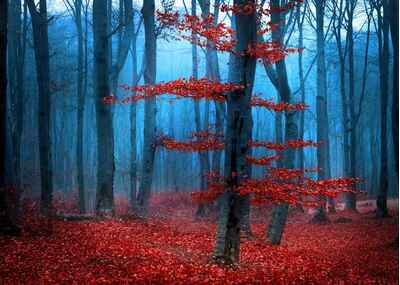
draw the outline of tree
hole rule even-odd
[[[399,173],[399,110],[399,84],[397,78],[399,78],[399,2],[394,0],[390,0],[389,3],[388,11],[386,11],[390,13],[390,29],[393,51],[394,64],[393,67],[393,77],[392,104],[392,130],[394,153],[395,165],[395,169],[398,177]]]
[[[11,111],[11,135],[13,148],[12,171],[11,179],[9,182],[15,186],[18,192],[21,191],[21,151],[22,129],[23,118],[24,84],[23,76],[24,70],[24,66],[26,34],[26,4],[24,4],[24,24],[21,20],[21,9],[22,11],[21,1],[17,0],[15,1],[11,1],[9,7],[9,14],[11,15],[8,20],[9,26],[9,47],[8,60],[10,101]]]
[[[84,184],[83,161],[83,125],[85,101],[84,92],[84,41],[83,37],[82,14],[82,0],[74,0],[72,4],[69,0],[63,0],[67,8],[70,9],[72,15],[73,15],[77,33],[78,40],[77,47],[77,64],[78,68],[77,77],[77,141],[76,148],[77,170],[78,194],[78,205],[80,213],[85,213],[85,191]]]
[[[327,102],[327,76],[325,54],[325,45],[324,22],[326,1],[314,1],[316,9],[316,23],[317,45],[317,105],[316,115],[317,113],[317,141],[324,141],[323,145],[317,149],[318,175],[319,179],[330,177],[330,166],[329,143],[329,126]],[[325,212],[325,205],[318,207],[316,215],[312,218],[314,222],[326,222],[328,219]]]
[[[381,154],[380,157],[380,168],[379,189],[377,199],[377,217],[385,217],[388,215],[387,202],[387,194],[389,185],[388,176],[388,161],[387,146],[388,142],[387,127],[387,114],[389,90],[389,9],[390,9],[388,1],[386,0],[384,2],[374,3],[374,5],[378,15],[378,33],[379,49],[380,93],[380,139]],[[383,14],[382,16],[381,9],[383,9]]]
[[[114,210],[113,188],[114,164],[114,142],[113,137],[112,114],[111,106],[103,103],[103,98],[109,95],[110,88],[109,85],[109,43],[109,36],[107,32],[107,0],[93,0],[93,25],[94,47],[94,69],[95,77],[94,92],[96,100],[95,106],[96,110],[97,150],[97,172],[96,211],[98,215],[106,215],[113,214]]]
[[[233,52],[230,82],[223,83],[205,78],[180,79],[154,84],[147,84],[140,86],[123,86],[126,90],[135,91],[135,95],[123,99],[122,102],[135,102],[142,99],[149,100],[164,94],[195,100],[206,99],[227,103],[227,121],[225,139],[221,139],[220,134],[207,130],[193,133],[190,141],[179,141],[164,135],[159,135],[155,145],[169,149],[190,152],[195,151],[200,152],[225,149],[224,177],[210,173],[211,179],[208,184],[208,191],[193,194],[196,201],[211,201],[219,196],[221,203],[213,258],[226,265],[239,262],[240,234],[246,197],[253,193],[258,200],[279,203],[281,207],[275,213],[275,219],[270,228],[270,236],[274,243],[279,243],[283,232],[282,213],[286,214],[288,206],[295,203],[314,204],[303,200],[303,196],[334,196],[343,191],[356,180],[345,178],[315,180],[305,177],[305,170],[299,170],[294,167],[294,155],[297,148],[320,145],[311,141],[297,140],[296,112],[305,108],[304,103],[294,103],[287,85],[287,75],[278,63],[289,53],[298,51],[298,49],[283,48],[281,43],[271,42],[257,43],[255,3],[236,1],[233,6],[223,6],[226,10],[231,9],[235,12],[236,32],[235,40],[231,37],[233,32],[222,23],[209,32],[210,27],[207,22],[196,17],[185,15],[183,20],[179,19],[179,13],[157,12],[162,23],[177,27],[180,32],[194,32],[202,38],[195,41],[199,45],[205,44],[212,36],[214,48]],[[275,143],[252,140],[252,107],[263,107],[276,112],[285,112],[285,143]],[[257,58],[277,64],[278,80],[280,88],[284,89],[282,102],[277,103],[252,95],[256,63]],[[268,171],[264,179],[251,179],[250,164],[268,166]],[[262,147],[276,151],[276,155],[257,158],[251,156],[251,147]],[[284,167],[270,167],[270,163],[281,157],[283,150],[287,155],[283,158]],[[115,98],[111,96],[105,102],[114,104]],[[193,40],[193,34],[188,37],[177,34],[183,38]]]
[[[141,215],[146,215],[151,191],[152,178],[154,165],[156,129],[156,102],[155,98],[150,98],[145,101],[144,124],[143,158],[141,179],[137,201],[138,210]],[[143,1],[142,15],[143,15],[145,34],[145,59],[144,80],[145,84],[154,84],[156,79],[156,44],[155,21],[154,15],[155,11],[155,5],[154,0]]]
[[[0,96],[1,100],[0,104],[1,108],[1,117],[0,127],[1,137],[3,141],[6,141],[7,133],[6,123],[7,121],[6,109],[7,103],[7,30],[8,8],[8,1],[2,1],[0,4],[0,74]],[[1,221],[0,228],[3,233],[11,223],[11,220],[8,209],[8,205],[6,189],[6,176],[5,172],[6,168],[6,145],[3,143],[1,147],[0,160],[0,217]]]
[[[53,171],[50,132],[50,112],[51,108],[50,91],[49,54],[48,31],[48,21],[46,0],[39,0],[39,11],[37,8],[33,0],[27,0],[27,4],[31,15],[32,23],[34,46],[36,66],[37,81],[39,93],[39,143],[40,165],[41,187],[41,212],[45,215],[50,215],[52,210],[53,186]]]
[[[136,139],[137,135],[136,122],[136,104],[134,101],[131,105],[130,114],[130,125],[131,123],[130,136],[131,145],[130,172],[131,183],[130,194],[130,206],[133,211],[136,207],[137,181],[137,154]],[[132,81],[132,85],[135,86],[138,84],[143,72],[143,65],[140,72],[138,72],[137,65],[137,39],[140,29],[142,21],[142,17],[132,38],[132,48],[131,52],[132,56],[132,75],[133,73]],[[134,25],[133,30],[136,29]],[[134,18],[133,21],[134,24]]]

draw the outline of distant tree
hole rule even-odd
[[[153,97],[145,101],[144,120],[143,160],[141,178],[137,200],[137,205],[139,213],[143,215],[146,215],[148,208],[153,174],[155,150],[156,128],[156,99]],[[142,15],[143,15],[145,34],[145,56],[144,83],[150,85],[154,84],[156,80],[156,42],[155,19],[154,15],[155,11],[155,5],[154,0],[143,1]]]
[[[70,11],[74,18],[77,34],[78,41],[77,46],[77,64],[78,68],[77,77],[77,142],[76,147],[77,169],[78,195],[78,205],[80,213],[85,213],[86,210],[85,203],[84,172],[83,167],[83,135],[84,133],[83,124],[85,103],[84,90],[84,39],[82,21],[82,0],[63,0],[66,6]]]
[[[37,80],[39,95],[39,145],[40,166],[41,186],[41,212],[45,215],[50,215],[52,210],[53,188],[53,170],[50,131],[50,113],[51,108],[50,91],[49,49],[48,34],[48,26],[47,7],[46,0],[40,0],[38,9],[34,0],[27,0],[27,4],[30,12],[32,23],[35,56]]]
[[[95,77],[94,92],[96,100],[96,119],[97,141],[97,176],[96,205],[96,211],[98,215],[109,215],[114,213],[113,181],[114,171],[114,146],[112,116],[112,107],[102,102],[103,98],[109,95],[110,91],[109,80],[109,35],[107,32],[107,0],[93,0],[93,25],[94,47],[94,69]]]

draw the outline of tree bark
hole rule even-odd
[[[317,45],[317,98],[316,102],[317,126],[317,141],[321,141],[324,143],[317,148],[318,179],[324,179],[330,177],[329,148],[329,131],[328,133],[329,124],[327,108],[327,77],[326,72],[325,49],[324,22],[326,1],[316,1],[316,23]],[[325,211],[325,198],[319,196],[319,200],[324,202],[323,204],[317,207],[317,211],[312,220],[312,222],[323,223],[328,221],[328,219]]]
[[[39,94],[39,148],[40,164],[41,186],[41,212],[45,215],[50,215],[52,211],[53,185],[53,176],[52,157],[50,131],[50,116],[51,104],[50,95],[49,60],[48,27],[47,9],[46,0],[40,0],[38,11],[33,0],[27,0],[27,4],[32,18],[32,23],[34,46],[36,66],[37,79]]]
[[[397,79],[399,78],[399,1],[394,0],[390,0],[390,29],[392,42],[393,54],[393,77],[392,104],[392,131],[394,152],[395,168],[397,176],[396,178],[398,183],[399,167],[399,83]]]
[[[381,29],[378,33],[382,33],[383,39],[383,48],[379,59],[380,79],[380,96],[381,104],[380,108],[381,116],[380,126],[381,131],[380,136],[381,149],[380,164],[380,185],[377,198],[377,217],[384,217],[388,216],[387,199],[387,194],[389,185],[388,176],[388,152],[387,146],[388,142],[387,137],[387,113],[389,90],[389,21],[388,17],[389,9],[387,1],[384,1],[383,8],[383,13]]]
[[[241,212],[243,200],[234,190],[242,180],[251,175],[249,164],[244,157],[249,153],[248,141],[251,139],[252,125],[251,108],[250,103],[255,73],[256,60],[248,55],[244,55],[234,57],[234,65],[232,77],[234,83],[239,83],[246,87],[242,90],[230,93],[227,99],[227,123],[225,149],[225,179],[226,191],[222,196],[213,258],[228,265],[239,261]],[[236,25],[237,41],[235,49],[238,53],[245,52],[249,44],[257,40],[256,31],[256,20],[255,13],[248,15],[239,14],[235,16]],[[233,4],[242,5],[247,2],[243,0],[235,0]]]
[[[145,100],[144,121],[143,159],[141,181],[138,196],[138,210],[141,215],[147,215],[149,201],[151,193],[152,178],[153,176],[154,160],[156,145],[156,99],[152,97]],[[154,15],[155,5],[154,0],[148,0],[143,3],[142,13],[144,21],[145,35],[145,59],[146,63],[144,71],[144,78],[145,84],[153,85],[156,80],[156,46],[155,23]]]
[[[282,203],[275,206],[273,210],[271,222],[267,230],[267,239],[273,244],[280,244],[284,228],[286,222],[289,205],[286,203]],[[286,66],[284,58],[276,63],[276,70],[279,92],[281,101],[287,103],[294,103],[288,81]],[[284,141],[293,140],[298,139],[298,133],[296,121],[296,113],[292,111],[285,111],[285,134]],[[271,15],[271,19],[272,23],[279,24],[279,28],[273,32],[273,37],[278,43],[283,44],[283,32],[285,21],[280,12],[273,12]],[[290,169],[295,167],[295,151],[289,148],[286,152],[282,161],[283,167]],[[270,5],[274,7],[280,7],[280,0],[271,0]]]
[[[107,0],[93,0],[93,24],[94,46],[94,58],[95,56],[94,69],[95,77],[94,92],[96,100],[95,109],[96,109],[97,149],[97,169],[96,208],[97,215],[114,215],[114,209],[113,185],[114,167],[114,147],[112,117],[112,107],[108,104],[103,104],[103,98],[110,95],[109,80],[109,37],[107,33]]]

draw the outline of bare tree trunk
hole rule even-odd
[[[393,54],[393,77],[392,104],[392,130],[394,153],[395,164],[395,168],[397,175],[397,180],[398,182],[399,168],[399,82],[395,79],[399,78],[399,2],[395,0],[390,0],[390,29],[392,42]]]
[[[321,146],[317,148],[318,179],[324,179],[330,177],[329,150],[329,134],[328,130],[329,126],[327,107],[327,78],[326,73],[325,50],[324,22],[326,1],[316,1],[316,18],[317,48],[317,101],[316,105],[317,123],[317,141],[321,141],[325,142]],[[325,203],[317,207],[317,212],[314,216],[311,221],[318,223],[323,223],[328,221],[325,210]],[[320,200],[325,202],[325,198],[319,197]]]
[[[130,179],[131,183],[130,194],[130,207],[133,211],[136,206],[137,184],[137,145],[136,137],[137,139],[136,118],[136,102],[132,102],[130,108],[130,122],[131,126],[130,131],[130,141],[131,145],[130,162]],[[133,85],[137,85],[139,80],[138,76],[137,65],[137,48],[136,44],[137,36],[136,33],[132,38],[132,72],[133,76],[132,83]]]
[[[23,95],[24,89],[23,72],[24,56],[23,41],[24,41],[22,29],[21,16],[21,0],[10,1],[9,12],[11,16],[9,19],[9,51],[8,55],[9,73],[9,85],[11,104],[11,112],[12,116],[11,129],[11,133],[13,149],[12,170],[12,179],[10,182],[17,187],[17,191],[20,192],[21,180],[21,171],[20,167],[21,163],[21,144],[22,134],[23,112],[22,108],[23,106]]]
[[[83,158],[83,127],[85,99],[83,91],[84,85],[84,44],[83,39],[82,16],[82,0],[74,0],[74,7],[75,23],[77,31],[78,39],[78,51],[77,64],[78,68],[77,79],[77,143],[76,147],[77,167],[78,198],[78,205],[80,213],[85,213],[85,194],[84,181]]]
[[[151,191],[154,164],[154,160],[156,145],[156,99],[152,97],[147,99],[145,102],[144,119],[144,130],[143,153],[143,159],[141,181],[138,196],[138,209],[141,215],[147,215],[148,207]],[[144,21],[145,35],[145,59],[146,63],[144,73],[144,78],[145,84],[154,84],[156,80],[156,46],[155,23],[154,15],[155,5],[154,0],[148,0],[143,3],[142,13]]]
[[[12,223],[9,213],[6,189],[6,176],[5,172],[6,166],[6,148],[7,126],[7,80],[8,76],[7,71],[7,31],[8,9],[8,1],[1,1],[0,4],[0,98],[1,116],[0,125],[1,139],[2,141],[0,153],[0,231],[5,232]]]
[[[298,73],[300,84],[300,101],[305,103],[305,84],[304,80],[303,59],[303,53],[299,51],[298,56],[298,69],[299,75]],[[304,48],[304,38],[303,27],[305,15],[305,11],[301,12],[301,7],[300,5],[296,8],[298,9],[297,14],[297,24],[299,32],[298,41],[298,48]],[[299,140],[304,138],[304,112],[300,112]],[[298,159],[299,167],[304,170],[304,152],[303,148],[299,148],[298,153],[299,161]]]
[[[284,228],[286,223],[289,205],[286,203],[282,203],[275,206],[272,213],[272,219],[267,231],[267,239],[274,244],[279,244],[281,240]],[[288,81],[285,60],[283,59],[276,63],[276,69],[278,88],[282,102],[293,103],[291,92]],[[292,111],[285,111],[285,141],[297,139],[298,137],[298,133],[296,121],[296,113]],[[271,19],[272,23],[279,23],[279,28],[273,32],[273,38],[281,44],[283,44],[283,29],[285,25],[284,17],[278,12],[273,12],[271,15]],[[285,155],[282,162],[284,167],[290,169],[295,167],[295,150],[289,149]],[[274,7],[280,7],[280,0],[271,0],[270,5]]]
[[[380,26],[378,33],[382,33],[383,39],[383,48],[379,58],[380,80],[381,116],[381,120],[380,122],[381,126],[380,141],[381,145],[380,168],[380,178],[379,189],[377,199],[377,217],[384,217],[388,216],[387,201],[387,194],[389,185],[388,176],[388,161],[387,146],[388,142],[387,137],[387,113],[389,90],[389,21],[388,16],[389,8],[387,2],[383,3],[384,14],[381,20],[382,24]]]
[[[41,212],[45,215],[50,215],[52,208],[53,186],[53,174],[50,130],[50,116],[51,104],[50,100],[49,57],[48,32],[48,24],[46,0],[40,0],[38,11],[33,0],[28,0],[27,2],[32,20],[33,35],[37,77],[39,93],[39,147],[40,161],[41,183]]]
[[[354,49],[353,26],[353,20],[356,0],[346,0],[347,26],[346,42],[348,47],[347,51],[348,55],[348,64],[349,68],[348,79],[349,93],[347,106],[348,106],[350,117],[350,125],[348,130],[349,134],[348,142],[349,154],[349,163],[348,174],[351,178],[356,176],[356,142],[357,144],[356,136],[355,111],[355,89],[354,76],[355,72],[354,67]],[[345,198],[345,208],[349,210],[356,211],[356,197],[355,193],[346,193]]]
[[[250,173],[249,164],[244,157],[249,153],[248,141],[251,139],[252,125],[251,108],[250,103],[255,73],[256,60],[248,55],[235,56],[232,78],[234,83],[239,83],[246,87],[241,91],[232,92],[228,96],[227,105],[228,109],[225,150],[225,179],[226,191],[222,196],[215,244],[213,258],[226,264],[236,263],[239,261],[240,241],[240,228],[242,213],[241,214],[243,201],[234,190],[239,184],[244,177],[249,177]],[[235,50],[240,54],[247,49],[249,43],[255,42],[257,38],[256,31],[256,18],[254,13],[248,15],[238,14],[235,18],[236,23],[237,41]],[[235,0],[233,4],[243,5],[246,1]]]
[[[108,104],[103,103],[103,98],[109,95],[109,57],[109,37],[107,33],[107,0],[93,0],[93,24],[94,46],[94,55],[95,59],[94,66],[95,77],[94,92],[96,100],[95,108],[96,106],[97,152],[97,178],[96,201],[96,211],[98,215],[113,215],[114,211],[113,183],[114,169],[114,147],[112,117],[112,107]]]

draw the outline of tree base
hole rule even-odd
[[[310,221],[311,224],[327,224],[331,223],[331,222],[324,211],[318,211],[317,214],[314,215]]]

